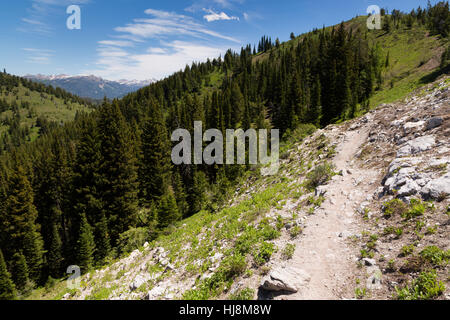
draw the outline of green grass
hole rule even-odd
[[[400,300],[429,300],[434,299],[440,296],[445,290],[445,286],[441,281],[437,280],[437,276],[436,271],[432,270],[433,271],[422,272],[419,277],[412,282],[411,286],[407,286],[403,288],[396,288],[396,298]]]
[[[372,44],[379,45],[383,58],[389,53],[390,64],[387,72],[383,74],[385,82],[381,89],[374,94],[370,101],[371,107],[375,107],[382,103],[391,103],[404,98],[411,92],[427,83],[427,78],[434,70],[429,69],[426,65],[431,59],[438,58],[437,63],[439,63],[440,54],[439,48],[448,45],[448,39],[440,39],[436,36],[429,36],[427,30],[422,26],[414,25],[412,29],[408,29],[404,27],[392,31],[388,34],[381,30],[375,30],[368,33],[368,36]]]
[[[15,88],[11,91],[7,92],[4,87],[0,87],[0,99],[5,99],[10,105],[14,100],[18,104],[21,121],[21,126],[31,129],[28,139],[29,141],[33,141],[37,139],[39,135],[39,128],[35,127],[37,118],[42,117],[52,122],[63,123],[73,120],[77,112],[90,112],[92,109],[86,106],[59,98],[45,93],[40,93],[21,86]],[[13,112],[10,110],[0,113],[0,124],[7,118],[11,119],[13,116]],[[9,127],[5,125],[0,125],[0,135],[6,132]],[[29,103],[29,108],[23,108],[21,107],[23,103]]]

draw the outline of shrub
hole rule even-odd
[[[268,241],[278,239],[276,238],[280,237],[281,233],[269,224],[267,220],[265,220],[261,222],[259,226],[261,233],[261,235],[263,239]]]
[[[133,251],[142,247],[146,241],[150,240],[150,236],[148,228],[133,228],[123,233],[118,237],[120,237],[118,245],[122,253],[128,253]]]
[[[428,261],[433,264],[436,265],[446,264],[450,258],[450,250],[446,251],[444,251],[439,248],[435,246],[429,246],[420,252],[420,256],[427,261]]]
[[[291,238],[297,238],[302,232],[302,228],[300,226],[297,225],[293,226],[290,230],[290,234]]]
[[[414,252],[415,247],[414,244],[410,244],[412,245],[406,245],[401,248],[401,256],[405,256],[403,257],[410,255]]]
[[[313,190],[317,188],[319,186],[324,184],[331,179],[331,178],[334,174],[334,171],[333,173],[334,168],[331,164],[327,163],[318,166],[313,170],[307,174],[307,178],[306,185],[308,189]]]
[[[252,226],[248,226],[250,227],[247,227],[243,234],[236,240],[235,247],[238,252],[243,255],[248,253],[252,247],[258,240],[258,235],[257,230]]]
[[[356,288],[355,291],[355,298],[359,300],[364,298],[366,296],[367,292],[366,288]]]
[[[258,250],[253,254],[254,258],[257,265],[262,265],[269,261],[272,255],[275,251],[275,247],[274,244],[264,241],[260,246]]]
[[[247,267],[247,263],[245,257],[239,254],[235,254],[224,259],[223,264],[222,262],[220,269],[222,269],[218,272],[223,272],[226,281],[227,280],[232,279],[244,273]]]
[[[286,260],[292,259],[293,256],[295,252],[295,248],[296,248],[295,244],[287,244],[283,250],[282,253],[283,258]]]
[[[445,291],[445,287],[443,283],[437,279],[437,275],[435,270],[426,272],[422,272],[417,279],[413,281],[411,287],[407,286],[401,289],[396,288],[397,299],[402,300],[430,300],[435,298],[441,295]]]
[[[422,201],[417,199],[411,199],[410,209],[406,211],[407,212],[403,214],[402,217],[406,219],[411,219],[423,215],[425,211],[425,207]]]
[[[400,200],[398,199],[392,199],[394,200],[389,201],[384,204],[384,216],[387,217],[392,217],[390,216],[398,215],[403,216],[407,211],[407,205]]]
[[[249,288],[245,288],[239,291],[234,294],[230,295],[229,299],[232,300],[244,301],[253,300],[254,294],[255,296],[255,292],[253,289]]]

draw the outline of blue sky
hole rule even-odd
[[[32,74],[94,74],[111,80],[126,79],[159,79],[177,71],[193,61],[202,61],[222,55],[228,48],[237,49],[249,43],[256,44],[262,35],[288,40],[290,33],[300,34],[323,25],[332,25],[359,15],[365,15],[369,5],[377,5],[384,8],[408,11],[419,6],[426,7],[426,0],[284,0],[189,0],[185,1],[173,0],[9,0],[0,2],[0,34],[2,46],[0,53],[0,68],[5,68],[10,73],[19,75]],[[66,26],[67,17],[66,8],[74,4],[81,6],[81,30],[69,30]]]

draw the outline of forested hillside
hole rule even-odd
[[[74,119],[77,112],[85,111],[88,112],[92,105],[88,102],[59,88],[55,88],[36,83],[23,78],[13,76],[3,72],[0,77],[0,153],[7,151],[19,146],[24,143],[34,141],[37,137],[50,131],[51,128]]]
[[[177,128],[193,129],[193,121],[203,121],[203,128],[216,128],[222,131],[231,128],[279,128],[286,140],[297,127],[314,128],[349,119],[369,110],[374,97],[382,97],[410,74],[415,73],[419,65],[409,64],[407,55],[400,55],[386,44],[394,38],[393,48],[410,45],[410,39],[401,35],[409,28],[425,30],[429,45],[437,50],[436,55],[428,56],[429,47],[415,46],[419,57],[443,58],[441,63],[427,71],[419,79],[428,74],[445,72],[448,68],[448,40],[450,21],[447,1],[433,7],[413,11],[410,15],[394,11],[386,21],[393,21],[375,36],[364,27],[366,19],[358,19],[329,28],[318,29],[284,43],[264,37],[256,49],[249,45],[237,53],[230,51],[223,57],[188,66],[182,71],[118,100],[103,103],[95,112],[78,114],[75,121],[51,128],[37,141],[9,148],[0,158],[0,261],[1,298],[24,297],[35,287],[43,285],[51,279],[63,277],[68,265],[79,265],[84,272],[105,264],[136,247],[170,232],[173,223],[203,210],[215,213],[228,199],[236,182],[245,171],[256,169],[251,166],[173,166],[170,157],[170,133]],[[61,98],[82,103],[77,98],[60,93]]]

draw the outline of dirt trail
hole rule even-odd
[[[298,241],[296,245],[297,249],[289,265],[306,271],[311,277],[310,282],[295,294],[277,297],[278,299],[301,300],[305,299],[312,300],[354,298],[353,286],[354,282],[353,276],[357,267],[356,260],[357,250],[351,247],[348,242],[347,237],[354,234],[360,234],[361,217],[355,210],[365,201],[368,195],[373,195],[376,185],[377,172],[373,170],[361,169],[354,160],[357,152],[368,136],[369,129],[367,127],[357,131],[346,132],[343,141],[338,145],[337,155],[333,161],[338,171],[343,171],[343,176],[337,176],[325,187],[326,191],[325,198],[321,208],[307,220],[303,236]]]

